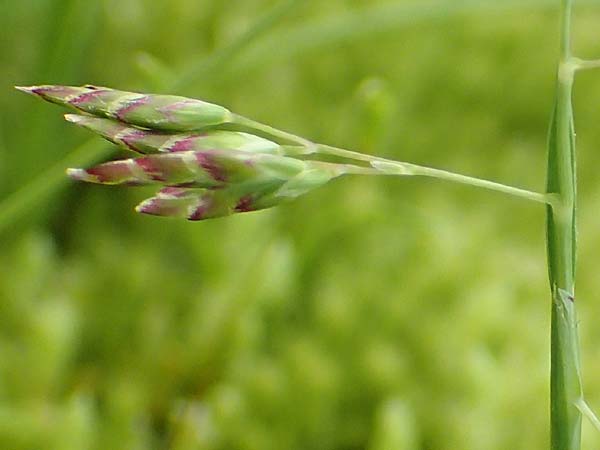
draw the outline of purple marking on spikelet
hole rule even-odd
[[[106,89],[100,89],[96,90],[93,90],[89,92],[86,92],[70,100],[69,103],[77,107],[81,104],[84,103],[88,102],[92,100],[99,95],[104,94],[102,93],[110,92]]]
[[[171,120],[175,120],[172,113],[182,109],[189,105],[195,105],[201,102],[191,99],[183,100],[168,104],[162,107],[158,108],[158,111],[165,114],[165,116]]]
[[[161,189],[158,191],[157,196],[161,197],[176,198],[181,198],[186,196],[190,192],[187,189],[178,187],[173,187],[169,186]]]
[[[214,180],[222,182],[227,182],[227,177],[221,166],[219,165],[211,155],[205,152],[197,152],[195,155],[198,163],[201,167],[207,171]]]
[[[136,206],[135,210],[140,213],[151,215],[161,216],[162,215],[166,215],[164,209],[163,209],[159,199],[153,197],[149,199],[143,201],[143,202]]]
[[[161,170],[159,166],[155,164],[154,159],[150,158],[138,158],[134,160],[136,164],[139,167],[154,180],[157,181],[166,182],[166,180],[161,174]]]
[[[188,216],[188,220],[193,221],[197,221],[201,220],[206,219],[209,212],[214,205],[215,199],[210,195],[206,195],[202,197],[192,213]]]
[[[141,130],[134,130],[124,136],[120,137],[118,140],[127,146],[131,150],[139,153],[143,153],[136,146],[137,140],[141,139],[145,137],[147,133]]]
[[[196,138],[195,136],[189,136],[177,141],[171,146],[168,149],[169,152],[175,152],[188,151],[193,150],[193,145]]]
[[[143,96],[131,101],[122,107],[118,109],[115,113],[115,115],[119,120],[126,121],[126,115],[137,108],[146,104],[150,101],[150,96]]]
[[[59,86],[34,86],[29,89],[32,93],[37,95],[41,95],[63,91],[67,89],[67,87]]]
[[[67,168],[67,175],[72,179],[77,181],[94,182],[98,182],[97,177],[88,173],[85,169],[77,168]]]
[[[254,210],[253,205],[254,198],[250,195],[246,195],[246,196],[241,197],[238,201],[234,209],[237,212],[249,212]]]
[[[124,161],[119,160],[99,165],[85,170],[86,174],[93,176],[98,183],[109,183],[116,180],[128,178],[131,174],[130,169]]]
[[[202,203],[194,209],[194,211],[188,216],[188,220],[192,221],[196,221],[203,220],[205,217],[209,209],[209,205]]]
[[[51,89],[40,87],[33,87],[29,90],[32,94],[41,96],[42,95],[54,91]]]
[[[197,183],[192,181],[193,182],[188,182],[178,183],[172,187],[183,188],[197,188]],[[209,189],[217,189],[214,187],[209,187],[211,188],[206,188]]]
[[[44,86],[16,87],[16,88],[21,91],[29,94],[38,96],[53,103],[63,104],[65,98],[80,92],[80,88],[70,87],[72,86],[48,85],[42,85]]]

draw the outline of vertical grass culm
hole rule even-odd
[[[579,450],[581,446],[581,418],[583,412],[597,427],[598,421],[584,400],[581,374],[579,350],[578,324],[576,311],[575,288],[577,237],[576,211],[577,207],[576,157],[575,135],[572,104],[572,95],[575,73],[580,69],[597,67],[597,62],[580,60],[572,55],[571,21],[573,0],[561,0],[561,40],[554,108],[549,129],[548,152],[547,192],[554,199],[547,207],[547,241],[549,278],[552,297],[551,316],[551,450]]]

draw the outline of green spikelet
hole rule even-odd
[[[232,113],[224,107],[199,100],[170,95],[144,94],[115,90],[109,88],[92,86],[75,87],[67,86],[44,85],[29,87],[17,87],[21,91],[38,96],[50,102],[70,107],[83,112],[97,116],[110,118],[141,127],[167,131],[189,131],[201,129],[208,126],[218,125],[231,122],[233,118]]]
[[[263,154],[257,154],[232,150],[206,150],[194,152],[193,151],[158,154],[137,158],[111,161],[89,169],[69,169],[68,173],[71,178],[81,181],[103,184],[116,185],[120,184],[129,185],[162,184],[168,186],[179,186],[211,188],[222,187],[226,185],[250,182],[261,184],[276,182],[284,182],[302,172],[306,167],[306,163],[292,158]]]
[[[228,185],[221,189],[195,189],[176,187],[167,187],[160,190],[155,196],[145,200],[136,207],[136,211],[140,213],[158,216],[181,218],[194,221],[227,216],[238,213],[256,211],[270,208],[291,200],[313,189],[342,174],[342,170],[337,166],[328,164],[308,162],[305,170],[287,180],[272,180],[264,183],[248,182],[235,185]]]
[[[195,221],[227,216],[237,213],[255,211],[275,206],[277,202],[268,203],[263,200],[265,192],[274,188],[250,189],[250,193],[238,188],[212,190],[173,188],[165,188],[158,192],[156,196],[145,200],[136,207],[136,211],[145,214],[168,217],[183,218],[191,221]]]
[[[279,144],[257,136],[241,132],[218,130],[209,130],[199,133],[179,133],[175,134],[164,132],[133,127],[123,123],[109,119],[90,116],[71,114],[65,114],[65,120],[87,129],[100,135],[111,142],[129,150],[145,154],[164,152],[195,151],[215,149],[227,149],[259,153],[282,154],[283,152]]]

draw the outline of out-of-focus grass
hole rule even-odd
[[[548,447],[549,310],[543,236],[543,208],[496,194],[427,180],[356,179],[343,179],[299,201],[271,211],[194,224],[136,216],[131,208],[145,193],[77,185],[51,196],[0,236],[0,447],[10,449],[371,449],[527,449]],[[236,111],[320,141],[539,189],[543,186],[546,128],[551,105],[557,47],[555,10],[549,8],[484,11],[406,23],[369,36],[361,35],[291,53],[288,30],[311,30],[387,2],[337,1],[302,2],[234,59],[177,91],[221,103]],[[11,0],[0,18],[2,29],[0,87],[0,196],[6,198],[90,136],[63,123],[56,109],[11,91],[13,84],[92,83],[130,89],[167,85],[174,80],[149,80],[138,70],[136,55],[145,52],[176,75],[233,42],[276,2],[246,0],[233,7],[224,2],[126,0],[96,2]],[[600,200],[596,150],[600,79],[587,73],[577,86],[576,117],[580,141],[581,244],[579,301],[585,378],[591,405],[600,404],[598,330],[592,319],[598,314],[596,263],[600,238],[596,208]],[[599,10],[583,6],[577,17],[577,46],[582,54],[597,55]],[[598,446],[600,439],[584,428],[584,448]]]

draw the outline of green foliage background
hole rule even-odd
[[[552,102],[558,42],[557,1],[359,0],[287,1],[276,21],[256,30],[256,22],[278,2],[262,0],[6,0],[0,18],[0,208],[6,207],[25,185],[42,178],[36,193],[0,218],[0,449],[347,450],[548,449],[549,295],[546,281],[543,207],[497,194],[425,179],[345,178],[291,204],[272,210],[202,223],[188,223],[134,215],[132,208],[148,192],[69,184],[62,176],[63,158],[91,136],[63,122],[57,109],[11,90],[14,84],[98,84],[124,89],[184,94],[223,104],[240,113],[321,142],[474,175],[539,190],[544,186],[546,129]],[[585,385],[590,404],[600,406],[600,353],[598,253],[600,248],[600,185],[598,178],[600,79],[593,72],[578,78],[575,107],[579,135],[580,227],[579,301]],[[576,47],[582,56],[600,56],[600,8],[589,3],[576,9]],[[584,424],[584,449],[600,446],[600,437]],[[236,40],[248,30],[261,31],[255,39]]]

